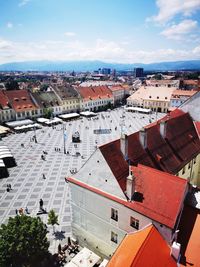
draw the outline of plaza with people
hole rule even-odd
[[[138,131],[142,127],[163,117],[166,114],[160,113],[146,114],[134,113],[125,111],[123,106],[114,110],[97,113],[97,117],[91,118],[81,117],[52,127],[44,126],[34,131],[30,131],[22,133],[13,133],[1,139],[0,145],[8,147],[14,156],[17,165],[8,169],[10,175],[6,178],[0,179],[0,224],[7,222],[8,218],[16,215],[25,213],[34,216],[40,216],[44,223],[47,223],[49,210],[53,209],[58,216],[59,225],[57,225],[54,234],[51,226],[48,226],[48,237],[50,241],[50,251],[55,252],[59,244],[64,245],[68,237],[71,236],[71,212],[69,203],[70,197],[68,189],[68,185],[65,181],[65,177],[71,176],[78,171],[91,155],[96,150],[98,146],[119,138],[122,131],[128,134]],[[73,137],[75,133],[79,134],[80,142],[73,143]]]

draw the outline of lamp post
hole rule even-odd
[[[63,122],[63,134],[64,148],[64,154],[66,154],[66,149],[65,144],[66,136],[64,124]]]
[[[36,144],[37,142],[36,131],[35,122],[34,125],[34,129],[33,127],[34,131],[34,138]]]

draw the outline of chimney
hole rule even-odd
[[[147,147],[147,133],[145,128],[142,128],[139,132],[139,138],[140,142],[144,149],[148,148]]]
[[[126,180],[126,193],[129,200],[130,202],[132,199],[133,194],[135,191],[135,178],[131,169],[131,166],[129,166],[129,174]]]
[[[126,161],[128,158],[128,138],[126,134],[122,133],[121,135],[120,142],[120,146],[121,152],[122,152],[125,159]]]
[[[166,121],[161,121],[160,124],[160,133],[163,138],[167,137],[166,136]]]
[[[181,245],[175,241],[174,241],[171,247],[171,256],[173,256],[176,261],[178,261],[180,256],[180,253]]]

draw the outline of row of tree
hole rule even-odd
[[[49,242],[47,239],[47,227],[42,221],[39,217],[33,217],[25,215],[18,215],[13,218],[10,217],[7,224],[2,224],[0,228],[0,266],[3,267],[39,267],[48,266],[47,262],[48,262],[51,257],[51,255],[48,250],[49,246]],[[58,217],[52,209],[48,214],[48,224],[53,225],[53,233],[55,224],[58,224]]]

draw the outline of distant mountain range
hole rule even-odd
[[[113,63],[109,63],[95,60],[93,61],[33,61],[17,62],[2,64],[0,66],[0,71],[74,71],[92,71],[97,70],[100,68],[109,68],[123,71],[132,70],[136,67],[142,67],[146,71],[164,71],[187,70],[200,70],[200,60],[179,61],[169,62],[163,62],[146,64],[138,63],[129,64]]]

